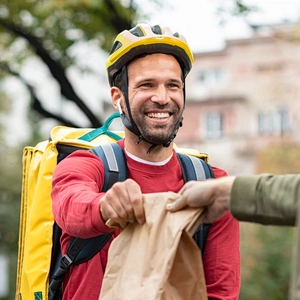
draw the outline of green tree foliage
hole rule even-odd
[[[259,299],[286,300],[287,298],[290,279],[291,258],[293,249],[295,229],[275,226],[264,226],[246,223],[242,223],[241,232],[242,274],[242,283],[240,299],[246,300]]]
[[[270,144],[260,151],[257,156],[257,173],[262,173],[266,172],[276,174],[285,174],[289,173],[294,174],[300,173],[300,163],[299,159],[300,155],[300,144],[295,142],[286,140],[282,140],[282,141],[275,143]]]
[[[20,213],[21,185],[22,163],[21,164],[22,152],[20,149],[14,149],[7,147],[4,152],[1,148],[0,159],[0,171],[2,175],[0,178],[0,220],[1,218],[0,227],[0,253],[5,254],[8,259],[9,266],[7,275],[9,279],[9,293],[5,299],[14,299],[16,276],[17,263],[18,243],[18,237]]]
[[[231,18],[234,16],[242,17],[246,17],[250,15],[255,12],[259,11],[259,7],[255,5],[250,5],[248,2],[246,5],[245,1],[237,0],[235,1],[218,1],[216,12],[219,18],[219,22],[222,26],[223,25],[227,22],[229,18]]]
[[[1,139],[0,148],[0,221],[0,254],[5,254],[9,261],[9,285],[9,295],[4,300],[14,299],[14,289],[16,278],[17,255],[18,245],[18,237],[21,190],[22,170],[21,172],[22,165],[21,161],[22,157],[22,148],[15,149],[7,146],[4,142],[3,116],[9,112],[11,103],[4,93],[0,92],[0,141]]]

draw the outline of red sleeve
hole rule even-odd
[[[240,232],[239,223],[228,211],[224,216],[217,220],[211,225],[205,246],[203,257],[203,265],[205,273],[208,297],[212,299],[229,300],[238,300],[240,289]],[[213,167],[213,169],[216,178],[228,175],[224,170]]]
[[[74,152],[58,164],[54,171],[52,181],[52,204],[54,217],[58,225],[69,235],[84,238],[88,238],[112,231],[105,224],[101,216],[99,208],[99,201],[102,195],[101,191],[104,175],[104,168],[102,162],[98,157],[86,150],[80,150]]]

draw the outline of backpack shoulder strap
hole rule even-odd
[[[98,156],[102,161],[104,165],[105,174],[104,179],[104,183],[102,191],[106,191],[112,187],[115,182],[123,181],[127,179],[127,169],[126,162],[123,150],[116,142],[112,144],[106,144],[100,145],[90,150],[90,151]]]
[[[61,292],[61,285],[65,274],[73,263],[77,265],[87,261],[99,252],[106,244],[110,239],[113,233],[104,234],[91,238],[85,239],[74,237],[71,238],[68,246],[67,253],[61,258],[59,267],[53,275],[49,286],[48,297],[49,300],[54,300],[59,299],[59,295]],[[122,149],[118,144],[114,143],[112,144],[102,144],[90,150],[90,151],[98,156],[103,161],[105,173],[104,176],[104,184],[102,190],[104,192],[108,190],[116,181],[124,181],[127,177],[127,168],[124,154]]]
[[[191,155],[188,155],[177,152],[177,156],[181,166],[183,175],[184,182],[192,180],[205,180],[209,178],[215,178],[214,173],[210,165],[202,159]],[[211,223],[201,223],[199,227],[193,237],[198,246],[203,254],[206,240],[208,235],[209,230]]]
[[[211,166],[202,159],[191,155],[188,155],[177,152],[177,156],[179,160],[183,172],[183,176],[184,182],[186,182],[192,180],[205,180],[209,178],[213,178],[215,177],[212,169]]]

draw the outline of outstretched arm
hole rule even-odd
[[[181,197],[175,202],[167,206],[167,210],[174,211],[179,210],[186,206],[197,207],[206,207],[204,218],[204,222],[211,222],[223,215],[226,211],[230,210],[233,215],[237,220],[272,225],[287,225],[294,226],[295,222],[300,192],[300,176],[296,174],[277,175],[263,174],[262,175],[242,176],[234,177],[232,176],[202,181],[187,182],[180,191]]]

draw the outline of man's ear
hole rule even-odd
[[[121,113],[123,112],[122,105],[123,94],[120,89],[116,87],[112,87],[111,90],[111,95],[112,103],[115,109],[119,111]]]

